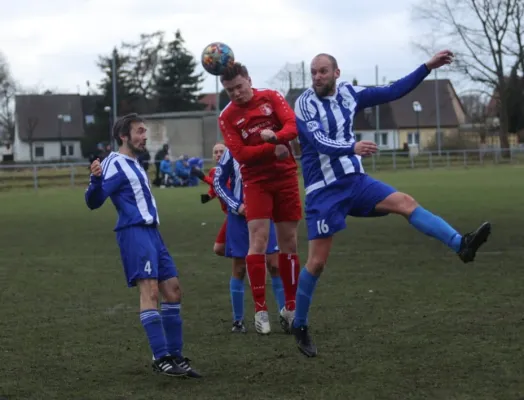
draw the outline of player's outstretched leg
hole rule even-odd
[[[378,204],[375,208],[377,212],[394,213],[405,216],[411,225],[421,232],[440,241],[456,252],[461,260],[465,263],[473,261],[478,250],[484,242],[486,242],[491,232],[491,223],[485,222],[479,226],[476,230],[468,233],[463,236],[442,218],[432,213],[421,206],[410,196],[404,193],[396,192],[391,194]]]
[[[233,325],[231,331],[234,333],[246,333],[247,329],[244,323],[244,281],[246,270],[245,260],[241,258],[233,258],[233,268],[232,275],[230,279],[230,295],[232,307],[233,319]]]
[[[296,307],[294,320],[292,324],[292,331],[298,347],[301,352],[308,357],[315,357],[317,354],[317,349],[311,338],[308,327],[308,315],[314,292],[319,278],[325,266],[332,244],[332,237],[310,240],[306,265],[300,272],[296,297]]]
[[[162,323],[165,333],[167,349],[174,366],[184,371],[187,376],[193,378],[201,378],[202,376],[190,366],[191,360],[183,356],[182,350],[183,346],[183,324],[181,314],[181,292],[178,277],[172,277],[159,283],[159,289],[163,298],[163,302],[161,303]]]
[[[140,294],[140,319],[147,336],[151,350],[153,354],[153,362],[152,366],[154,371],[170,376],[186,376],[187,372],[172,361],[168,348],[168,344],[164,332],[162,318],[157,308],[158,300],[158,283],[156,279],[140,279],[138,283]]]

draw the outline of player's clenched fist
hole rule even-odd
[[[355,144],[355,146],[354,150],[356,154],[363,156],[367,156],[372,154],[376,152],[378,148],[376,144],[374,142],[370,141],[360,141]]]
[[[275,147],[275,154],[278,160],[282,160],[287,158],[289,156],[289,152],[287,147],[284,145],[280,144]]]
[[[277,137],[275,133],[270,129],[265,129],[260,132],[260,134],[261,138],[266,142],[272,143],[276,143],[277,141]]]
[[[92,174],[97,177],[100,177],[102,173],[102,169],[101,167],[100,160],[98,159],[96,159],[91,165],[90,169]]]

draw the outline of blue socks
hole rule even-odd
[[[315,276],[309,273],[305,267],[301,271],[299,277],[296,298],[296,305],[294,325],[297,328],[308,325],[308,314],[312,298],[319,276]]]
[[[180,314],[181,308],[180,303],[171,303],[163,302],[161,305],[161,311],[162,323],[165,334],[167,349],[168,353],[173,356],[182,356],[183,337],[182,332],[182,319]]]
[[[146,332],[151,350],[156,360],[169,354],[160,315],[157,310],[152,309],[150,310],[145,310],[140,312],[140,320]]]
[[[231,277],[230,282],[230,294],[233,313],[233,317],[234,321],[239,321],[243,319],[244,315],[244,284],[243,280],[238,279],[234,277]]]
[[[276,276],[278,277],[272,277],[272,287],[276,302],[279,308],[278,311],[279,313],[285,305],[285,298],[283,284],[280,276]]]
[[[456,252],[460,251],[460,247],[462,236],[444,220],[428,211],[419,205],[409,217],[409,223],[422,233],[437,239]]]

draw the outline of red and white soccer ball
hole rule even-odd
[[[235,61],[234,54],[230,46],[221,42],[213,42],[205,47],[201,56],[201,62],[204,69],[209,73],[213,75],[218,76],[222,74],[226,68],[233,65]]]

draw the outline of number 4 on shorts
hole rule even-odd
[[[144,268],[144,271],[148,273],[148,275],[151,275],[151,265],[150,261],[147,261]]]
[[[323,219],[317,221],[317,230],[319,234],[327,234],[329,231],[329,226],[326,224],[325,219]]]

